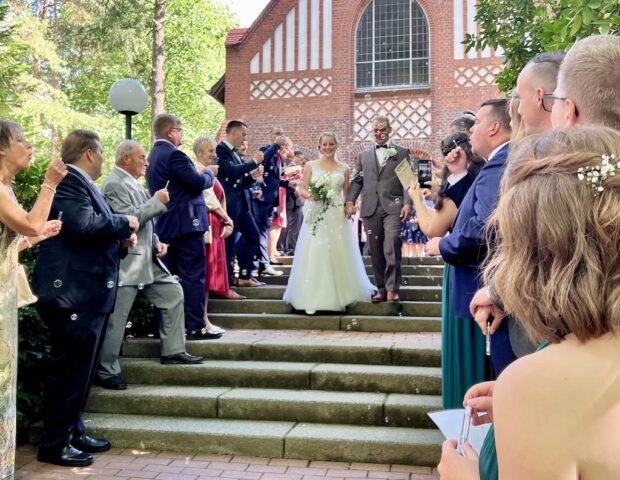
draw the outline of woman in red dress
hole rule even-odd
[[[244,297],[230,289],[227,272],[225,238],[232,234],[233,228],[233,223],[226,211],[226,204],[223,187],[216,178],[213,187],[204,191],[205,200],[209,211],[209,231],[205,234],[206,250],[206,303],[208,303],[209,292],[219,297],[231,299],[243,299]],[[215,152],[216,144],[214,140],[204,134],[194,142],[193,149],[199,164],[197,169],[202,170],[211,165],[217,157]],[[207,308],[205,308],[205,321],[209,333],[223,332],[225,330],[211,324],[207,317]]]

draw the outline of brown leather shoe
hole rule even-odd
[[[399,293],[394,291],[395,292],[388,292],[387,295],[387,302],[395,303],[399,303],[400,302]]]
[[[234,300],[237,300],[246,299],[246,297],[242,295],[239,294],[233,290],[229,289],[227,293],[224,295],[222,295],[222,298]]]
[[[372,298],[372,303],[380,303],[386,301],[386,292],[381,290],[379,290]]]

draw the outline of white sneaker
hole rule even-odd
[[[285,272],[276,270],[271,266],[261,272],[261,275],[266,276],[279,276],[283,275],[283,273]]]
[[[226,332],[226,330],[221,328],[221,327],[216,326],[212,326],[212,328],[208,329],[207,330],[208,333],[215,334],[221,334]]]

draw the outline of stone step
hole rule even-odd
[[[161,386],[130,384],[126,391],[113,391],[93,386],[86,409],[90,413],[99,413],[193,417],[248,420],[283,421],[387,426],[417,428],[436,428],[426,413],[442,409],[441,396],[326,391],[306,390],[230,388],[214,387]]]
[[[419,301],[402,301],[399,303],[381,303],[361,302],[348,306],[344,313],[348,315],[362,315],[387,316],[391,315],[416,316],[432,316],[437,317],[441,315],[441,302]],[[269,300],[257,299],[237,300],[233,301],[222,299],[209,300],[208,308],[210,313],[240,313],[281,314],[294,313],[293,307],[280,300]]]
[[[435,286],[420,286],[412,287],[408,286],[406,287],[401,287],[399,291],[400,297],[402,301],[441,301],[442,297],[442,288]],[[286,287],[283,285],[268,285],[260,287],[245,287],[237,288],[236,291],[249,299],[274,299],[281,300],[283,296]]]
[[[440,257],[403,257],[400,265],[444,265],[443,259]],[[293,256],[285,256],[281,257],[277,257],[277,261],[283,264],[287,265],[291,265],[293,260]],[[371,260],[370,256],[364,256],[363,259],[365,265],[371,265]]]
[[[260,329],[293,330],[330,330],[380,332],[441,332],[441,317],[426,316],[350,315],[320,315],[256,313],[215,313],[209,304],[209,317],[212,323],[227,329]]]
[[[228,454],[259,457],[286,458],[373,463],[390,463],[435,466],[439,460],[442,436],[437,430],[388,427],[376,427],[285,422],[194,418],[190,417],[165,417],[155,416],[90,413],[85,415],[88,432],[94,436],[108,438],[115,447],[216,454]]]
[[[215,341],[193,341],[187,343],[187,348],[190,353],[203,356],[210,360],[241,360],[295,362],[342,363],[380,365],[417,366],[441,367],[441,348],[439,344],[384,341],[357,341],[353,339],[331,340],[291,338],[293,339],[280,338],[276,332],[276,338],[237,338],[227,339],[226,335]],[[159,356],[160,342],[152,339],[130,339],[123,344],[123,356],[129,358],[153,358]]]
[[[442,276],[434,276],[402,276],[402,286],[442,286]],[[281,276],[277,277],[265,276],[260,279],[270,285],[287,285],[289,277],[288,272]],[[374,276],[369,274],[369,279],[371,283],[375,284]]]
[[[297,362],[237,361],[208,360],[198,365],[160,365],[159,359],[145,359],[121,358],[123,376],[128,383],[155,385],[209,386],[224,387],[264,388],[395,393],[438,395],[441,391],[441,368],[425,367]]]
[[[443,273],[444,265],[431,264],[429,265],[401,265],[401,274],[404,276],[441,276]],[[282,271],[287,275],[289,274],[292,267],[292,265],[273,265],[274,269]],[[366,273],[370,275],[373,274],[372,266],[366,264]]]

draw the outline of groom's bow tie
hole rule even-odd
[[[376,147],[375,145],[376,149],[386,148],[386,149],[388,148],[387,145],[376,145]]]

